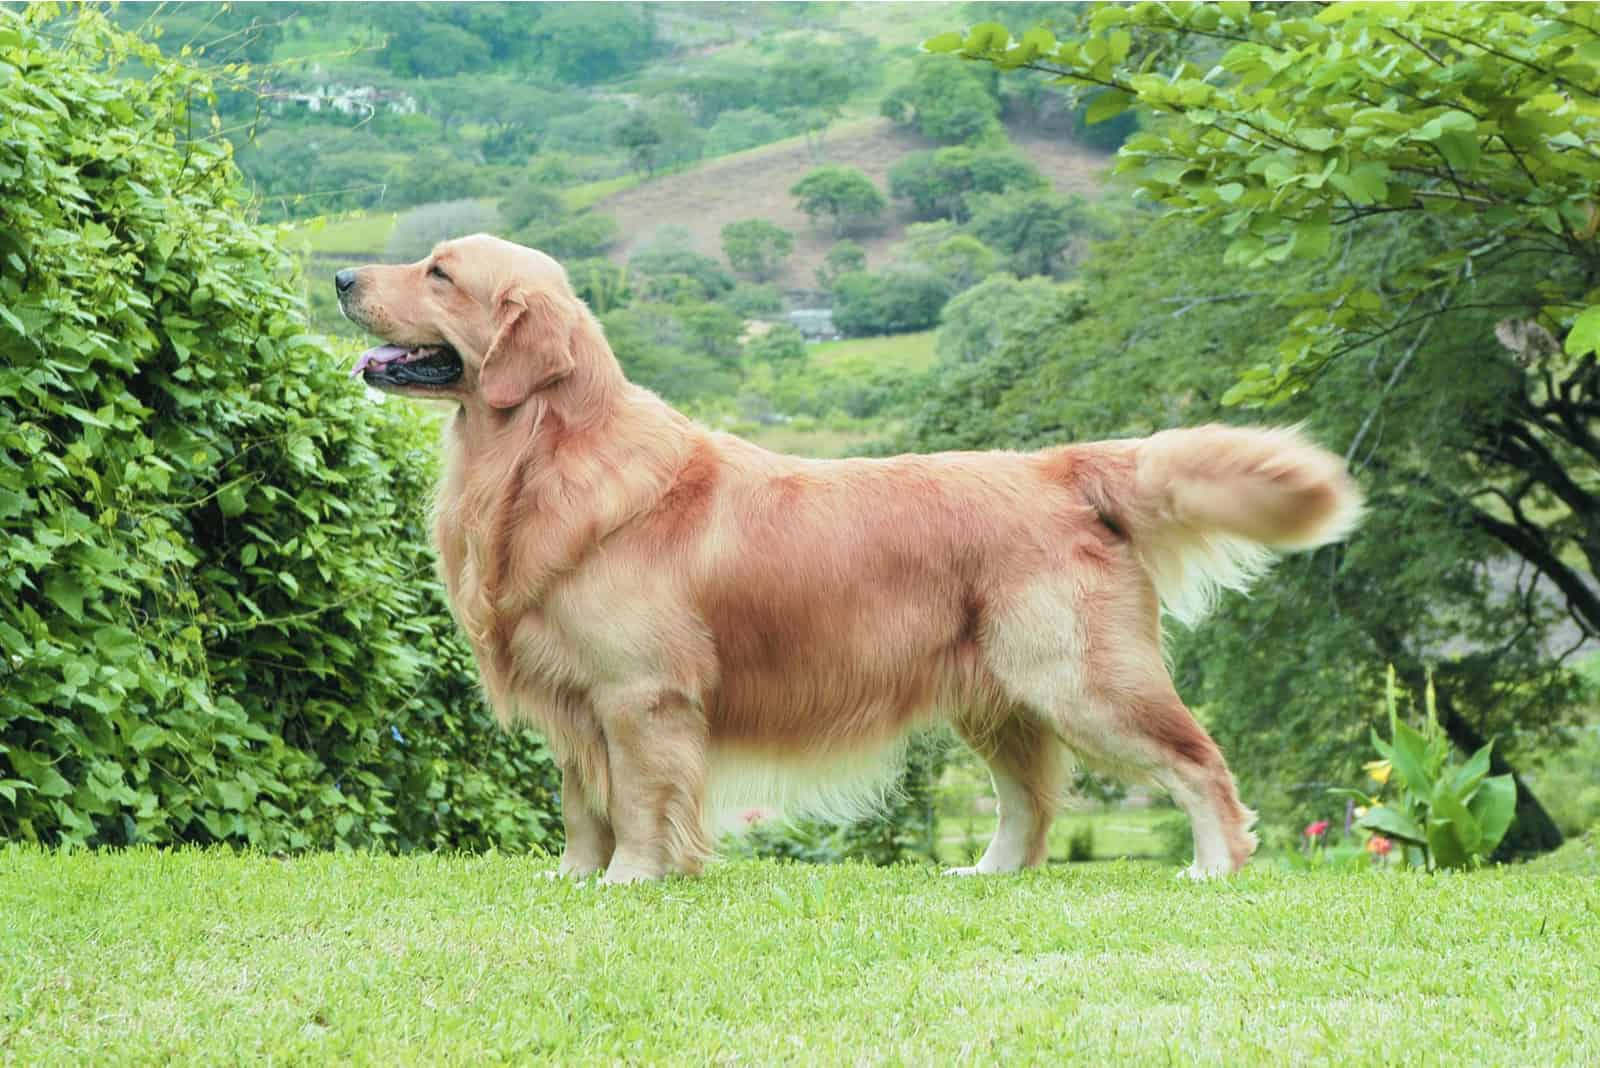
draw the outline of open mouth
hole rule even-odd
[[[366,383],[375,387],[415,386],[420,387],[442,387],[452,385],[462,377],[463,365],[459,355],[448,345],[405,346],[381,345],[363,353],[352,370],[351,377],[361,376]]]

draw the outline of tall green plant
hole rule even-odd
[[[1459,767],[1450,759],[1454,747],[1439,725],[1432,679],[1425,687],[1426,718],[1420,730],[1407,724],[1399,715],[1395,671],[1389,667],[1384,695],[1391,737],[1386,741],[1372,730],[1372,743],[1382,759],[1372,766],[1376,777],[1390,786],[1392,796],[1385,800],[1355,791],[1339,791],[1370,807],[1355,826],[1403,843],[1406,860],[1429,869],[1478,867],[1493,853],[1510,826],[1516,809],[1516,787],[1511,775],[1488,776],[1492,744],[1483,746]]]
[[[425,531],[433,436],[397,405],[371,405],[305,327],[294,261],[246,217],[246,193],[211,117],[209,82],[136,38],[114,31],[94,8],[60,20],[43,7],[0,11],[0,452],[0,837],[64,844],[228,842],[273,849],[470,847],[537,848],[549,840],[553,774],[547,753],[528,736],[502,736],[488,718],[435,582]]]

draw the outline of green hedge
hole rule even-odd
[[[219,841],[269,848],[536,848],[551,842],[554,774],[546,751],[528,735],[502,735],[483,711],[470,666],[434,580],[426,530],[434,437],[406,407],[372,404],[305,327],[293,263],[247,215],[247,194],[211,118],[207,79],[109,27],[94,9],[46,23],[48,8],[0,11],[0,837],[60,844]]]

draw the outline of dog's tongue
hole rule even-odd
[[[350,373],[351,378],[357,377],[370,367],[380,367],[401,358],[410,350],[405,347],[393,345],[381,345],[368,350],[361,355]]]

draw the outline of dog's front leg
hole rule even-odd
[[[670,873],[697,874],[711,850],[705,831],[703,815],[707,762],[708,726],[700,703],[679,691],[654,690],[644,695],[631,695],[612,702],[602,714],[609,774],[608,813],[617,844],[603,881],[619,883],[656,879]]]
[[[559,876],[581,878],[606,869],[610,863],[615,849],[615,837],[609,819],[604,813],[604,802],[585,772],[582,761],[572,760],[562,765],[562,810],[565,835],[565,845],[558,870]],[[603,763],[596,771],[604,773]]]

